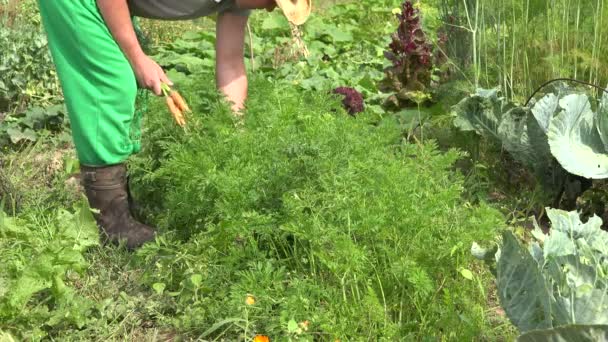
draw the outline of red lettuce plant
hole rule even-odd
[[[364,102],[362,94],[356,90],[352,88],[348,87],[339,87],[333,90],[333,94],[339,94],[344,96],[343,103],[344,108],[347,110],[350,115],[355,116],[356,114],[364,111]]]
[[[385,70],[386,76],[380,86],[381,90],[395,92],[393,96],[389,97],[388,102],[397,107],[401,107],[417,100],[422,93],[428,95],[433,84],[433,74],[436,64],[443,60],[444,54],[433,54],[433,44],[424,31],[421,24],[421,16],[419,10],[415,8],[411,0],[405,0],[400,9],[400,13],[396,14],[399,24],[397,30],[392,36],[392,40],[384,56],[393,64]],[[440,35],[437,43],[440,47],[447,39],[447,35]]]

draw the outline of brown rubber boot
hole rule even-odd
[[[94,215],[99,226],[110,242],[117,243],[124,239],[127,248],[132,250],[155,238],[155,233],[152,228],[137,221],[133,217],[130,210],[129,195],[126,171],[126,167],[123,163],[118,165],[98,167],[81,166],[81,172],[82,182],[91,207],[100,211]]]

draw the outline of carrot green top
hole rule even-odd
[[[209,15],[221,12],[230,12],[245,15],[249,14],[249,10],[240,10],[236,7],[235,0],[128,0],[131,14],[138,17],[157,19],[176,20],[192,19]]]

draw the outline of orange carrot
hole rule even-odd
[[[170,97],[172,98],[179,109],[184,112],[189,112],[191,111],[189,107],[183,98],[178,92],[174,90],[170,92]]]
[[[177,106],[173,98],[171,97],[166,97],[166,103],[173,117],[179,126],[183,127],[185,125],[185,121],[183,117],[183,115],[181,111]]]

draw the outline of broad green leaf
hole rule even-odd
[[[531,331],[520,336],[517,341],[522,342],[589,342],[608,341],[608,325],[570,325],[561,327],[553,329]]]
[[[406,131],[410,131],[415,128],[419,125],[422,125],[425,120],[429,117],[429,113],[427,109],[423,108],[421,110],[415,109],[404,109],[394,114],[400,126]]]
[[[555,298],[554,322],[558,325],[582,323],[587,324],[608,324],[608,276],[599,263],[607,256],[608,234],[601,229],[602,221],[596,216],[591,217],[584,224],[577,213],[551,209],[547,209],[547,213],[552,223],[552,229],[549,237],[544,240],[544,251],[546,262],[546,276],[552,283],[558,294]]]
[[[570,94],[560,100],[560,106],[563,110],[551,121],[548,136],[552,154],[567,171],[576,175],[592,179],[601,179],[608,178],[608,155],[594,124],[594,115],[587,96],[578,94]]]
[[[40,227],[21,221],[6,217],[4,213],[0,212],[0,236],[26,242],[21,253],[25,253],[29,256],[22,261],[22,266],[15,268],[17,272],[7,285],[9,295],[4,298],[0,298],[0,305],[3,309],[0,315],[11,317],[22,309],[36,293],[46,289],[51,289],[55,301],[60,302],[64,296],[70,296],[74,294],[63,281],[68,270],[81,271],[88,266],[83,254],[85,249],[98,243],[98,232],[96,224],[89,209],[88,203],[85,198],[76,205],[74,213],[63,210],[57,210],[53,219],[49,220],[44,234],[39,233]]]
[[[208,59],[205,59],[190,55],[183,55],[175,60],[174,59],[173,64],[177,66],[184,66],[187,70],[191,72],[203,66],[209,66],[215,62]]]
[[[199,287],[201,285],[202,281],[203,278],[201,274],[195,274],[191,276],[190,279],[192,283],[195,287]]]
[[[528,108],[516,106],[502,97],[497,89],[490,90],[480,90],[475,94],[463,100],[453,108],[453,112],[456,116],[454,124],[463,131],[474,131],[478,134],[491,138],[505,148],[514,158],[533,171],[546,191],[554,191],[563,179],[565,171],[554,163],[545,131],[542,125]]]
[[[508,231],[503,234],[503,243],[497,263],[497,283],[500,302],[509,318],[521,332],[552,327],[552,312],[551,293],[545,282],[538,265],[526,249],[522,247],[513,234]]]
[[[550,234],[545,240],[545,244],[543,256],[546,261],[548,257],[556,257],[561,256],[572,255],[576,253],[576,247],[574,243],[564,231],[553,230]]]
[[[503,146],[513,157],[521,162],[525,165],[532,167],[537,159],[538,156],[534,148],[531,144],[528,134],[527,127],[528,117],[530,116],[530,112],[523,108],[515,108],[510,110],[502,115],[500,124],[498,128],[498,134]]]
[[[8,298],[8,303],[12,309],[19,310],[28,302],[32,295],[44,289],[50,288],[52,284],[52,280],[47,276],[42,276],[41,274],[30,268],[25,271],[22,276],[15,280],[9,290],[10,295]]]
[[[532,150],[533,158],[527,166],[532,168],[540,182],[546,191],[550,192],[551,190],[555,191],[559,188],[566,177],[567,173],[558,163],[554,162],[554,158],[551,152],[547,135],[533,115],[529,115],[526,128],[528,140]]]

